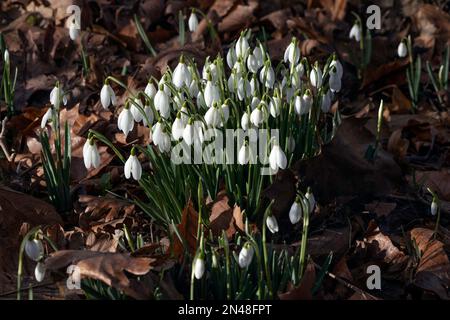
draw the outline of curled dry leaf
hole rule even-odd
[[[244,231],[244,224],[242,218],[242,213],[240,207],[236,205],[232,209],[229,205],[229,200],[225,193],[219,195],[213,204],[212,202],[210,218],[209,216],[210,223],[209,227],[215,236],[221,235],[224,229],[229,240],[238,230]]]
[[[150,297],[150,291],[138,282],[132,282],[125,273],[125,271],[134,275],[139,276],[145,275],[151,270],[154,259],[146,257],[133,257],[128,253],[108,253],[83,250],[63,250],[52,253],[45,261],[46,270],[57,271],[71,265],[78,266],[81,278],[90,278],[99,280],[110,286],[122,291],[127,295],[136,299],[144,299]]]
[[[190,199],[188,203],[183,210],[181,219],[181,223],[176,226],[180,235],[183,239],[186,245],[187,250],[192,254],[194,254],[197,248],[197,235],[198,217],[198,213],[195,209],[191,200]],[[174,232],[173,236],[174,240],[172,243],[172,248],[174,256],[182,258],[184,253],[184,247],[183,243]]]

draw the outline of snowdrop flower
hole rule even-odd
[[[249,155],[250,151],[247,141],[245,141],[241,147],[238,154],[238,162],[240,165],[244,165],[248,163],[249,159]]]
[[[128,180],[131,176],[137,181],[141,179],[142,171],[142,167],[140,163],[135,154],[135,148],[133,147],[131,151],[130,157],[128,159],[125,163],[124,170],[124,171],[125,176]]]
[[[355,39],[355,41],[359,42],[361,39],[361,28],[358,22],[355,22],[350,31],[349,36],[350,39]]]
[[[118,126],[119,130],[123,131],[126,137],[127,136],[129,132],[133,130],[134,126],[133,116],[128,106],[125,106],[119,115],[118,120]]]
[[[235,93],[236,89],[235,91],[235,70],[232,70],[232,71],[229,78],[228,79],[227,83],[228,85],[228,89],[231,93]]]
[[[289,218],[291,223],[294,224],[298,223],[300,220],[302,216],[303,211],[302,210],[302,206],[301,201],[299,197],[296,197],[296,198],[292,205],[291,206],[289,213]]]
[[[172,81],[174,85],[177,88],[181,88],[184,84],[187,88],[190,84],[192,79],[191,74],[188,68],[184,62],[184,57],[185,56],[181,55],[179,63],[175,69],[173,73],[173,76]]]
[[[143,117],[143,124],[146,126],[151,126],[154,120],[154,115],[152,107],[150,105],[146,105],[144,108],[144,112],[146,116],[147,117]]]
[[[233,47],[230,47],[227,53],[226,58],[227,64],[230,69],[232,69],[236,62],[237,61],[236,52]]]
[[[41,240],[37,239],[32,239],[34,240],[27,240],[25,244],[25,252],[29,258],[33,260],[33,261],[37,261],[41,260],[44,254],[44,249]]]
[[[199,280],[203,277],[205,270],[205,263],[204,258],[202,253],[201,253],[195,258],[194,265],[194,274],[195,278]]]
[[[316,62],[310,73],[310,82],[312,86],[316,88],[320,88],[322,85],[322,79],[323,75],[321,70],[317,62]]]
[[[208,72],[211,76],[211,78],[213,82],[217,82],[218,78],[217,68],[215,64],[216,63],[213,63],[209,62],[209,57],[207,57],[207,59],[205,62],[205,64],[202,71],[202,79],[207,80],[208,80]]]
[[[250,106],[252,111],[257,107],[259,106],[261,102],[259,98],[255,96],[252,99]]]
[[[44,263],[40,262],[38,262],[35,268],[35,278],[37,282],[42,282],[45,276],[46,269]]]
[[[47,123],[52,117],[52,108],[48,108],[48,109],[42,118],[41,123],[41,127],[42,129],[45,128],[45,127]]]
[[[246,98],[249,98],[251,95],[251,88],[250,84],[248,80],[244,78],[242,78],[238,81],[238,85],[237,89],[238,93],[238,98],[241,102],[242,101]]]
[[[296,96],[294,105],[296,113],[300,116],[309,113],[312,105],[312,98],[309,90],[308,88],[302,97],[298,96]]]
[[[253,51],[253,53],[248,56],[247,61],[247,68],[253,73],[257,73],[259,69],[263,65],[264,61],[263,60],[263,56],[261,48],[258,45]]]
[[[250,116],[250,121],[254,126],[259,127],[259,125],[263,122],[264,118],[263,117],[263,113],[261,109],[261,103],[258,107],[253,110]]]
[[[261,69],[260,74],[260,82],[266,86],[266,88],[272,88],[275,82],[275,74],[273,69],[269,64],[265,64],[263,68]]]
[[[297,39],[294,37],[289,45],[286,49],[284,55],[284,62],[286,63],[289,61],[290,64],[297,64],[300,58],[300,52],[299,48],[297,44]]]
[[[179,110],[181,108],[185,101],[185,97],[183,92],[178,93],[180,94],[174,96],[173,99],[173,107],[175,110]]]
[[[85,143],[83,147],[83,156],[84,164],[87,170],[88,169],[92,167],[97,168],[98,168],[100,163],[100,155],[96,145],[93,138],[89,138]]]
[[[267,216],[266,221],[266,225],[270,232],[274,234],[274,233],[278,232],[279,229],[277,221],[275,217],[271,214]]]
[[[305,195],[306,200],[308,201],[309,209],[309,213],[312,213],[315,207],[316,203],[315,197],[314,196],[312,192],[311,192],[309,188],[308,187],[307,193]]]
[[[67,98],[64,94],[62,89],[60,87],[58,83],[52,90],[50,94],[50,103],[54,106],[55,110],[58,110],[62,101],[65,106],[67,103]]]
[[[136,98],[133,100],[134,102],[135,103],[131,102],[130,111],[133,117],[134,121],[138,122],[138,123],[142,121],[144,117],[140,109],[142,109],[143,109],[143,105],[141,99],[137,98]],[[139,110],[138,105],[140,108]],[[137,104],[138,106],[136,106]]]
[[[337,74],[340,79],[342,79],[343,73],[343,67],[339,60],[336,57],[336,55],[334,55],[329,67],[332,68],[334,66],[336,70]]]
[[[304,74],[304,70],[305,71],[303,63],[300,63],[294,68],[293,73],[291,76],[291,82],[293,87],[296,88],[300,88],[302,82],[301,79]]]
[[[171,143],[169,134],[166,133],[164,128],[161,122],[158,121],[153,128],[152,135],[153,142],[158,148],[162,153],[170,151]]]
[[[149,97],[153,99],[154,98],[157,91],[155,86],[153,82],[154,81],[149,81],[146,86],[144,90],[144,93]]]
[[[188,25],[190,32],[195,32],[197,30],[198,24],[199,24],[198,19],[195,13],[193,12],[192,11],[188,20]]]
[[[331,102],[332,96],[330,95],[332,95],[330,90],[328,90],[324,95],[322,92],[321,96],[322,96],[321,110],[325,113],[329,112],[331,106]]]
[[[163,85],[160,85],[158,91],[155,96],[154,101],[155,109],[158,110],[161,116],[162,117],[166,119],[169,117],[170,113],[169,97],[165,91]]]
[[[271,116],[275,118],[280,114],[280,109],[282,101],[281,100],[278,94],[278,89],[275,89],[274,97],[271,100],[269,104],[269,111]]]
[[[10,58],[9,51],[6,49],[5,48],[4,55],[4,60],[5,64],[9,64],[10,62]]]
[[[207,107],[203,93],[200,90],[197,95],[196,101],[198,106],[203,108],[207,108]]]
[[[243,33],[241,33],[241,34],[235,45],[236,57],[238,58],[240,57],[245,58],[247,54],[249,47],[248,41],[247,40]]]
[[[114,106],[116,106],[117,100],[114,92],[110,85],[105,82],[105,83],[102,88],[100,93],[100,97],[101,103],[104,109],[107,109],[111,104]]]
[[[172,94],[172,93],[169,86],[167,84],[169,81],[169,75],[166,73],[160,80],[158,83],[158,87],[159,89],[162,85],[163,87],[163,89],[166,94],[166,95],[170,97]]]
[[[287,160],[286,156],[283,151],[277,143],[275,143],[270,153],[269,158],[269,163],[272,170],[278,170],[278,168],[283,169],[285,169],[287,165]]]
[[[246,131],[249,127],[250,117],[248,112],[245,112],[242,117],[241,120],[241,125],[242,129]]]
[[[69,27],[69,36],[71,40],[75,41],[78,37],[80,33],[80,28],[73,24],[72,23]]]
[[[398,56],[401,58],[403,58],[407,56],[408,50],[404,40],[402,40],[398,46],[397,51]]]
[[[221,120],[220,115],[220,111],[219,111],[217,103],[214,103],[208,110],[205,114],[204,118],[206,123],[209,127],[217,127],[220,123]]]
[[[172,125],[172,137],[177,141],[181,138],[182,138],[185,127],[185,125],[182,121],[180,111],[177,115],[177,116]]]
[[[438,213],[439,208],[438,203],[436,197],[433,197],[433,199],[431,205],[430,212],[431,210],[431,215],[434,216]]]
[[[199,91],[199,89],[197,81],[194,78],[191,82],[191,84],[189,86],[189,92],[190,96],[195,97],[196,97]]]
[[[220,127],[221,127],[228,121],[230,114],[230,112],[229,107],[227,101],[229,100],[226,100],[224,104],[223,103],[221,107],[220,120]]]
[[[242,248],[239,254],[238,261],[240,267],[242,268],[246,268],[251,264],[254,253],[254,250],[251,244],[252,243],[246,242]]]
[[[341,89],[341,79],[338,74],[335,66],[333,66],[330,71],[329,81],[329,85],[330,89],[333,93],[335,92],[339,92]]]
[[[207,108],[212,106],[214,102],[219,102],[220,98],[220,95],[218,87],[214,84],[213,84],[211,80],[211,76],[210,76],[205,87],[204,93],[204,97]]]
[[[193,124],[193,120],[191,117],[188,121],[188,122],[183,131],[183,139],[188,146],[192,145],[194,142],[195,129]]]

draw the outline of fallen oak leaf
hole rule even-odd
[[[128,253],[111,253],[82,250],[62,250],[53,253],[46,259],[44,263],[47,270],[53,271],[57,271],[70,265],[75,265],[78,269],[81,278],[90,278],[99,280],[110,286],[122,291],[127,295],[136,299],[144,299],[150,296],[148,289],[136,283],[132,284],[130,280],[125,273],[125,271],[134,275],[139,276],[147,274],[152,268],[152,263],[156,260],[148,257],[133,257]]]

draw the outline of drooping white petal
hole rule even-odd
[[[358,43],[361,39],[361,29],[359,25],[360,24],[355,23],[352,27],[350,31],[349,36],[350,39],[355,39]]]
[[[143,109],[143,105],[140,99],[136,98],[134,99],[134,103],[131,103],[130,110],[130,111],[132,114],[134,121],[138,122],[138,123],[142,121],[143,119],[143,115],[141,111],[135,104],[135,103],[142,109]]]
[[[169,117],[170,113],[169,97],[168,96],[164,90],[158,90],[158,91],[155,96],[154,103],[156,110],[158,110],[161,116],[162,117],[166,119]]]
[[[320,88],[322,85],[323,75],[321,69],[317,65],[311,70],[310,75],[310,82],[312,86],[316,88]]]
[[[111,91],[109,90],[110,86],[106,84],[104,84],[102,88],[100,93],[100,97],[101,103],[104,109],[107,109],[111,103],[111,94],[110,96]]]
[[[269,158],[269,163],[272,170],[285,169],[287,165],[287,160],[286,156],[283,151],[279,146],[280,145],[274,145],[270,153]]]
[[[197,30],[198,24],[199,24],[198,19],[195,13],[193,12],[192,12],[188,20],[188,25],[190,32],[195,32]]]
[[[253,247],[249,244],[245,244],[242,248],[239,254],[238,261],[239,265],[241,268],[245,268],[249,266],[251,264],[254,253],[254,251]]]
[[[40,262],[39,261],[36,265],[34,275],[35,273],[35,278],[37,282],[42,282],[45,277],[46,269],[44,263]]]
[[[314,196],[312,192],[308,190],[309,191],[305,194],[305,198],[308,200],[309,208],[309,213],[310,213],[314,210],[316,203],[315,197]]]
[[[401,41],[397,49],[397,53],[400,58],[402,58],[406,57],[406,56],[408,52],[406,44],[405,45],[404,41]]]
[[[250,116],[250,121],[254,126],[259,127],[259,126],[263,121],[263,114],[260,108],[255,108],[252,112]]]
[[[174,121],[172,125],[172,136],[175,140],[179,140],[183,136],[183,132],[185,128],[185,126],[180,116],[180,118],[177,117]]]
[[[44,253],[44,249],[41,240],[37,239],[32,239],[34,240],[27,240],[25,244],[25,252],[29,258],[33,260],[34,261],[38,261],[43,257]]]
[[[142,173],[142,167],[137,157],[138,156],[130,156],[130,158],[132,158],[131,172],[133,177],[136,181],[140,180]]]
[[[294,201],[290,208],[289,215],[290,222],[293,224],[295,224],[299,222],[302,216],[302,209],[301,204],[296,201]]]
[[[214,102],[218,102],[220,98],[220,94],[218,89],[217,86],[210,81],[208,81],[205,88],[204,95],[205,102],[207,107],[211,107],[212,106]]]
[[[195,258],[194,267],[194,274],[195,278],[199,280],[200,279],[203,277],[205,270],[205,263],[203,258],[201,257],[197,257]]]
[[[183,132],[183,139],[186,143],[189,146],[193,144],[194,140],[194,128],[193,124],[188,123],[185,128]]]
[[[144,93],[148,96],[153,99],[155,96],[157,91],[155,86],[153,82],[154,81],[149,81],[146,86],[144,90]]]
[[[244,165],[248,163],[249,159],[249,146],[244,143],[241,147],[238,154],[238,162],[240,165]]]
[[[80,33],[80,29],[76,27],[71,25],[69,28],[69,36],[71,40],[75,41],[78,37]]]
[[[241,119],[241,126],[243,130],[248,130],[249,126],[250,118],[249,114],[247,112],[245,113],[244,113]]]
[[[52,114],[52,110],[53,109],[49,108],[48,109],[42,118],[41,123],[41,127],[42,129],[45,128],[46,125],[49,120],[50,118],[51,120]]]
[[[118,126],[119,130],[123,131],[126,137],[127,136],[129,132],[133,130],[134,126],[133,116],[130,110],[126,108],[124,108],[119,115],[118,120]]]
[[[260,82],[266,86],[268,88],[272,88],[275,82],[275,75],[274,71],[272,67],[267,65],[263,67],[260,72]]]
[[[147,105],[144,108],[144,110],[146,117],[143,117],[143,124],[146,126],[151,126],[154,120],[154,114],[152,109],[151,106]],[[147,120],[148,118],[148,122]]]
[[[180,62],[175,69],[173,73],[173,76],[172,81],[176,88],[180,88],[184,85],[188,87],[190,84],[192,79],[191,76],[190,72],[185,63],[181,62]]]
[[[209,127],[213,127],[213,128],[218,126],[220,122],[220,114],[218,108],[215,107],[215,106],[211,106],[205,114],[204,118],[206,123]]]
[[[269,229],[271,233],[275,233],[278,232],[279,229],[277,221],[274,215],[269,215],[266,220],[266,225],[268,229]]]

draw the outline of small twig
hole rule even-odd
[[[44,287],[55,284],[57,282],[51,281],[47,281],[49,282],[39,283],[28,287],[24,287],[19,290],[13,290],[1,293],[0,292],[0,297],[4,297],[15,294],[19,291],[28,291],[26,290],[42,287]]]
[[[6,124],[6,123],[8,119],[6,116],[2,121],[1,123],[0,140],[0,146],[8,161],[9,162],[11,162],[14,156],[14,152],[13,154],[10,154],[6,146],[5,138]]]

